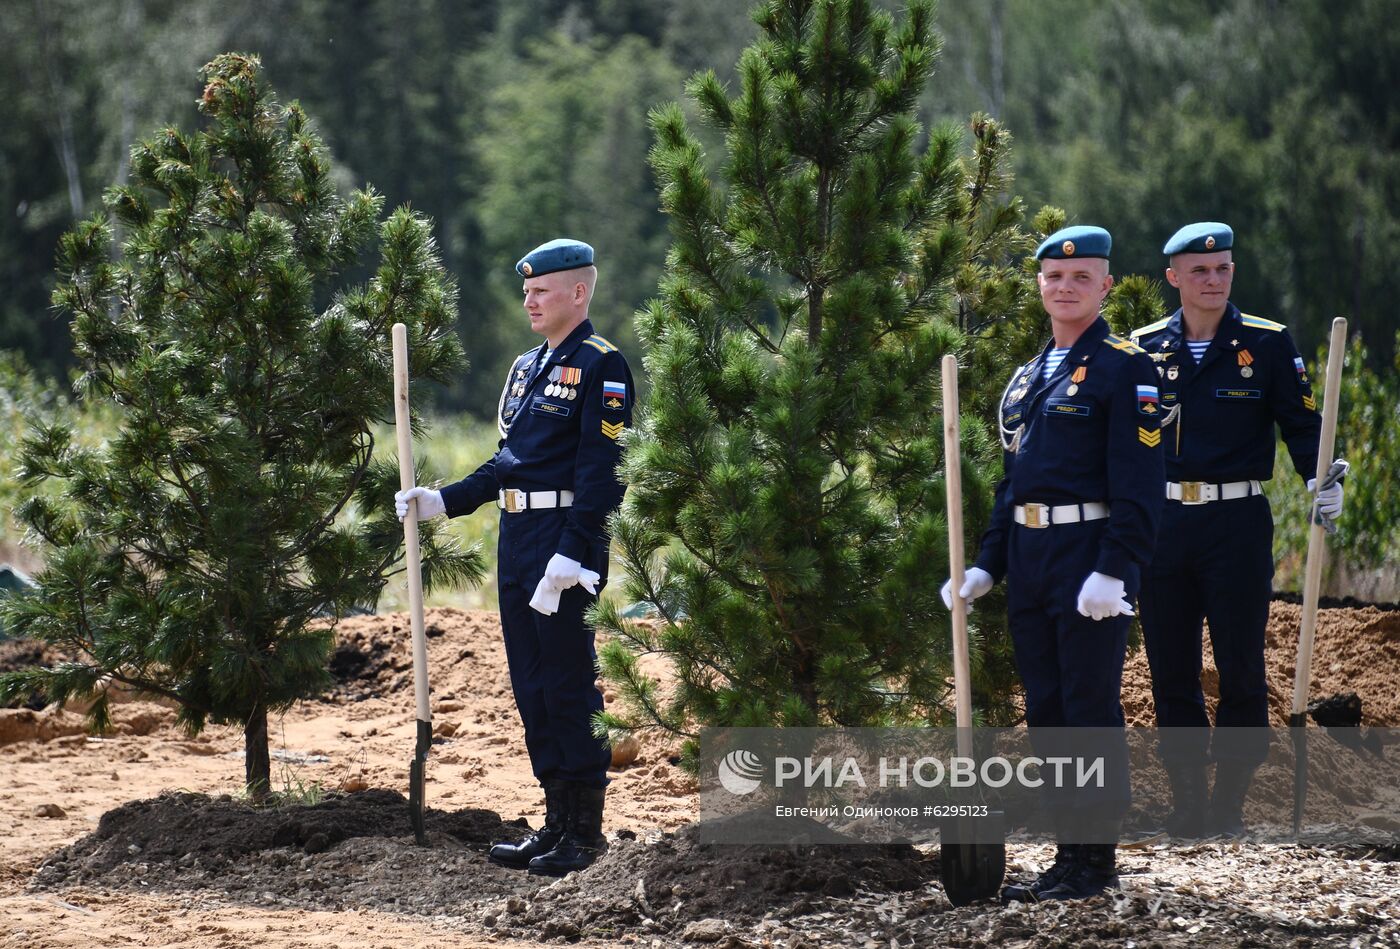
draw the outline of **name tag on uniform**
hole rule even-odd
[[[1058,416],[1087,417],[1091,415],[1092,407],[1088,404],[1077,403],[1061,400],[1052,399],[1046,402],[1044,414],[1048,416]]]
[[[1005,425],[1010,426],[1021,418],[1022,413],[1019,409],[1017,411],[1005,414],[1003,421]]]
[[[537,399],[532,403],[531,410],[532,414],[550,415],[562,418],[568,417],[571,413],[571,407],[569,406],[545,401],[541,399]]]
[[[1256,389],[1227,389],[1224,388],[1216,390],[1216,398],[1227,400],[1259,400],[1262,396],[1262,390]]]

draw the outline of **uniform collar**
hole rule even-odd
[[[1227,301],[1225,312],[1217,329],[1211,348],[1222,346],[1226,348],[1236,348],[1229,345],[1230,340],[1238,340],[1240,331],[1243,327],[1238,308],[1231,302]],[[1178,308],[1169,319],[1156,349],[1161,350],[1167,349],[1174,350],[1183,349],[1185,342],[1184,309]]]
[[[1076,368],[1088,364],[1100,349],[1103,341],[1109,334],[1109,326],[1102,316],[1098,316],[1085,330],[1071,347],[1049,380],[1042,381],[1042,368],[1048,355],[1055,347],[1053,337],[1046,345],[1039,356],[1033,361],[1031,378],[1037,391],[1051,389],[1061,377],[1070,373]]]
[[[548,359],[548,366],[568,361],[584,340],[595,334],[590,320],[586,319],[575,328],[553,352]],[[547,339],[543,346],[548,347]]]

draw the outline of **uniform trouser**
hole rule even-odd
[[[1268,693],[1264,660],[1265,637],[1274,568],[1272,553],[1273,522],[1266,497],[1258,496],[1191,506],[1168,500],[1165,508],[1155,557],[1144,573],[1140,599],[1141,619],[1150,668],[1162,758],[1170,765],[1203,766],[1210,757],[1254,767],[1268,755]],[[1220,692],[1213,746],[1201,682],[1203,619],[1208,621]]]
[[[564,780],[600,788],[606,786],[610,752],[606,743],[592,735],[591,717],[603,707],[603,699],[595,685],[596,663],[593,628],[584,623],[584,611],[597,599],[578,584],[562,592],[558,611],[546,617],[528,605],[549,560],[557,551],[566,513],[559,509],[502,513],[498,550],[498,588],[506,652],[514,698],[524,726],[527,748],[535,777],[542,782]]]
[[[1026,718],[1037,755],[1059,754],[1067,743],[1083,753],[1088,747],[1105,758],[1104,787],[1076,789],[1070,794],[1047,788],[1047,805],[1054,811],[1091,809],[1108,821],[1121,816],[1131,802],[1120,688],[1130,619],[1126,615],[1095,621],[1077,613],[1077,596],[1087,576],[1094,571],[1107,521],[1102,520],[1037,529],[1014,525],[1010,542],[1007,578],[1009,631],[1026,696]],[[1071,742],[1063,727],[1092,726],[1085,739]],[[1123,579],[1129,600],[1135,595],[1138,579],[1135,567]]]

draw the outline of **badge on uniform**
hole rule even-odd
[[[1298,374],[1300,383],[1307,384],[1308,380],[1306,369],[1303,359],[1299,356],[1294,358],[1294,362],[1295,368]]]
[[[1081,366],[1075,369],[1071,376],[1071,384],[1066,391],[1068,395],[1072,396],[1077,394],[1079,390],[1079,384],[1083,382],[1087,375],[1087,367]]]
[[[1146,415],[1158,415],[1159,392],[1157,387],[1148,385],[1137,385],[1137,399],[1139,413]]]
[[[613,381],[603,381],[603,400],[606,407],[613,409],[621,409],[625,406],[626,392],[625,383]]]
[[[577,391],[574,387],[581,381],[582,371],[580,367],[569,367],[555,366],[549,377],[551,381],[544,391],[546,396],[572,400],[577,397]]]
[[[1178,379],[1179,375],[1179,367],[1174,365],[1168,367],[1166,373],[1166,378],[1169,380],[1174,381]]]
[[[1159,446],[1161,442],[1161,431],[1138,427],[1138,436],[1140,443],[1150,448],[1154,448]]]
[[[610,424],[607,420],[601,420],[601,430],[603,435],[611,439],[616,440],[620,437],[624,429],[624,424],[621,420]]]
[[[1253,358],[1247,349],[1242,349],[1237,352],[1237,362],[1240,367],[1240,375],[1245,378],[1250,378],[1254,373],[1252,366]]]

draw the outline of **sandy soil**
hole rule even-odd
[[[458,825],[436,824],[429,852],[414,847],[409,834],[358,837],[327,848],[274,847],[234,861],[190,852],[178,866],[141,851],[144,829],[124,804],[145,801],[168,827],[184,816],[248,813],[233,795],[242,779],[242,735],[234,728],[212,728],[194,739],[173,728],[170,709],[143,701],[118,704],[114,735],[86,737],[78,714],[52,710],[0,709],[0,947],[132,946],[225,949],[250,945],[331,949],[559,944],[586,945],[871,946],[1104,943],[1162,944],[1369,945],[1372,938],[1400,941],[1400,864],[1397,853],[1222,845],[1123,851],[1124,893],[1073,907],[951,909],[937,884],[937,855],[919,851],[866,858],[791,852],[717,855],[693,843],[684,827],[698,815],[694,782],[673,763],[674,747],[657,737],[644,738],[637,761],[614,771],[606,822],[614,850],[588,872],[552,883],[493,867],[484,861],[485,838],[503,822],[539,819],[541,813],[506,675],[496,615],[439,608],[428,615],[436,745],[430,767],[429,804]],[[346,620],[334,665],[339,684],[324,700],[301,704],[273,726],[274,787],[289,792],[343,788],[355,800],[393,810],[397,799],[365,788],[405,790],[413,739],[411,672],[404,615]],[[1324,611],[1319,627],[1314,696],[1348,688],[1363,693],[1367,724],[1400,725],[1400,614],[1363,609]],[[1274,712],[1287,713],[1298,608],[1277,602],[1269,635]],[[1145,659],[1139,652],[1130,663],[1124,699],[1131,721],[1150,721]],[[1016,847],[1010,871],[1028,874],[1047,857],[1048,847]]]

